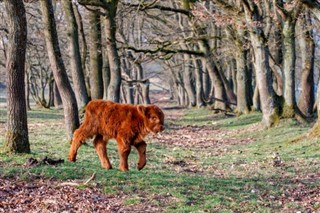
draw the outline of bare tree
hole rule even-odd
[[[81,109],[87,104],[89,100],[87,92],[86,87],[83,68],[81,58],[79,42],[78,27],[72,4],[72,1],[62,1],[64,12],[66,17],[66,21],[68,33],[67,32],[69,43],[69,47],[70,65],[73,82],[73,85],[77,101],[78,107]]]
[[[306,11],[298,23],[298,28],[299,32],[303,32],[297,37],[300,49],[302,65],[301,80],[301,93],[298,104],[300,110],[304,116],[308,117],[312,116],[313,112],[313,107],[315,102],[314,85],[314,71],[315,49],[315,43],[313,37],[313,33],[311,29],[312,23],[311,19],[310,12]]]
[[[94,10],[104,16],[103,17],[104,31],[105,32],[106,44],[107,51],[108,63],[110,70],[110,80],[107,91],[108,92],[107,97],[108,99],[116,102],[120,102],[120,97],[121,75],[121,71],[120,58],[118,54],[116,38],[116,32],[117,28],[116,21],[117,10],[119,1],[117,0],[105,1],[91,0],[93,1],[87,0],[77,0],[81,5],[98,7],[100,9]],[[102,14],[100,11],[102,8]]]
[[[79,118],[77,104],[75,96],[68,78],[64,63],[61,54],[59,44],[58,35],[56,29],[56,25],[53,11],[52,0],[46,1],[40,1],[40,5],[41,9],[43,22],[44,26],[44,32],[48,54],[54,78],[56,82],[58,89],[62,99],[63,106],[65,118],[65,122],[68,136],[71,141],[74,130],[79,127]]]
[[[99,99],[103,98],[103,91],[104,91],[102,67],[103,63],[102,57],[101,34],[101,27],[100,14],[96,13],[92,11],[89,11],[88,18],[89,16],[89,37],[88,41],[89,41],[90,74],[90,84],[91,98],[94,99]]]

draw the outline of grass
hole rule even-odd
[[[261,114],[255,113],[239,117],[226,117],[204,109],[194,110],[187,110],[181,119],[167,121],[169,138],[176,130],[191,126],[208,127],[223,132],[222,142],[208,147],[177,146],[167,144],[152,138],[148,138],[148,163],[144,170],[139,171],[135,168],[137,160],[137,154],[134,149],[129,157],[130,172],[124,173],[117,169],[107,170],[101,169],[99,160],[90,141],[79,149],[77,163],[66,162],[57,166],[42,165],[29,168],[23,166],[27,159],[31,157],[39,159],[46,157],[66,159],[68,153],[69,145],[65,136],[63,121],[63,113],[59,110],[38,109],[28,112],[29,137],[32,153],[28,154],[9,155],[0,150],[0,176],[5,177],[17,176],[28,179],[33,176],[39,176],[63,180],[86,180],[95,172],[96,178],[93,185],[103,188],[104,192],[111,196],[124,196],[123,205],[129,206],[142,205],[151,205],[168,212],[270,212],[278,212],[285,208],[303,211],[308,210],[305,205],[292,201],[280,204],[277,200],[290,189],[298,187],[301,182],[296,182],[297,177],[303,179],[307,190],[319,186],[319,180],[304,179],[310,174],[319,174],[320,143],[318,139],[305,140],[295,143],[290,143],[293,139],[309,130],[311,126],[301,126],[293,120],[282,121],[276,128],[264,129],[260,127]],[[114,169],[118,166],[119,160],[115,141],[111,141],[108,146],[108,154]],[[275,154],[281,158],[281,166],[273,166]],[[0,121],[5,121],[5,110],[0,108]],[[2,133],[0,139],[0,148],[4,143],[4,138]],[[319,210],[319,202],[312,207]],[[171,125],[175,125],[175,129],[170,129]],[[231,139],[236,143],[228,143]]]

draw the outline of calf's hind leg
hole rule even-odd
[[[100,160],[101,164],[102,167],[106,169],[112,169],[112,167],[108,158],[107,154],[107,150],[106,146],[108,141],[106,141],[104,140],[102,135],[98,134],[95,138],[93,142],[95,148]]]

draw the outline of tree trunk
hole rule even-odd
[[[116,14],[117,10],[118,0],[114,0],[110,2],[109,1],[108,15],[105,19],[104,24],[105,22],[105,34],[107,42],[106,43],[107,48],[108,52],[108,58],[110,69],[110,82],[108,88],[108,99],[115,102],[119,102],[120,100],[120,95],[121,77],[121,73],[120,58],[118,54],[117,46],[116,41]]]
[[[258,85],[256,84],[253,95],[252,102],[253,102],[252,106],[252,110],[255,111],[261,111],[261,104],[259,92]]]
[[[196,104],[198,108],[205,106],[205,103],[203,99],[204,98],[203,85],[203,80],[202,76],[203,70],[202,70],[203,68],[200,59],[193,58],[193,62],[195,69],[196,88]]]
[[[26,98],[25,96],[26,102],[26,104],[27,110],[31,110],[30,101],[30,96],[29,81],[29,74],[27,70],[25,73],[25,92]]]
[[[147,78],[146,82],[142,83],[140,83],[140,86],[142,90],[142,95],[143,103],[146,104],[151,104],[151,101],[149,95],[150,82]]]
[[[80,35],[81,53],[82,68],[84,75],[86,87],[87,94],[90,90],[90,85],[89,80],[90,82],[89,76],[87,72],[86,60],[87,58],[87,43],[84,31],[83,23],[81,14],[80,13],[78,7],[78,5],[74,5],[74,8],[75,16],[79,30]],[[90,96],[90,94],[87,95]],[[89,98],[90,100],[90,97]]]
[[[295,21],[292,21],[291,18],[287,18],[284,22],[282,31],[283,37],[283,69],[284,79],[283,77],[284,83],[284,101],[283,112],[282,116],[285,118],[291,118],[295,116],[296,103],[295,92],[295,62],[296,58],[295,53]]]
[[[202,76],[203,82],[203,90],[204,98],[207,100],[209,100],[210,94],[210,87],[211,89],[210,83],[210,79],[209,75],[206,65],[204,58],[203,60],[202,58],[201,63],[202,61],[203,72]]]
[[[89,34],[89,44],[90,66],[90,71],[91,99],[99,99],[103,98],[103,93],[104,89],[102,73],[102,57],[101,36],[101,30],[100,15],[94,12],[89,11],[89,23],[90,27]]]
[[[251,109],[250,102],[250,86],[251,82],[249,80],[247,66],[246,67],[247,59],[247,53],[248,51],[243,48],[244,43],[245,31],[240,29],[237,31],[236,42],[236,51],[235,49],[236,55],[236,70],[237,100],[237,113],[240,114],[245,114],[249,113]]]
[[[76,99],[70,83],[68,79],[67,73],[63,62],[59,45],[58,40],[58,35],[56,29],[54,14],[52,4],[52,0],[43,1],[41,0],[40,5],[42,13],[42,17],[44,25],[44,32],[47,50],[49,59],[55,80],[61,96],[63,105],[65,121],[68,139],[71,141],[74,130],[79,127],[79,117]]]
[[[196,105],[196,93],[194,88],[192,84],[192,73],[190,61],[190,56],[186,54],[183,55],[184,59],[183,74],[183,78],[184,88],[185,88],[188,95],[189,101],[189,106],[193,106],[192,107]]]
[[[27,28],[25,8],[22,0],[5,0],[5,6],[8,17],[9,41],[6,61],[7,79],[7,127],[5,137],[5,148],[8,152],[15,153],[30,153],[30,148],[28,136],[27,113],[25,94],[25,64],[27,36]]]
[[[123,80],[122,83],[122,87],[124,91],[124,96],[122,96],[122,99],[124,99],[124,103],[133,104],[134,104],[133,87],[133,82],[131,81],[127,81]]]
[[[78,27],[73,9],[72,5],[72,1],[62,1],[63,8],[65,13],[66,19],[69,43],[69,51],[71,70],[73,85],[76,97],[77,102],[79,109],[85,107],[89,100],[87,92],[86,87],[83,68],[81,58],[79,40],[78,31]]]
[[[300,36],[298,38],[300,48],[302,65],[301,82],[301,93],[298,105],[300,110],[304,116],[308,117],[312,116],[313,112],[313,106],[315,101],[314,88],[314,69],[315,47],[315,43],[313,39],[311,24],[311,19],[309,13],[306,13],[299,23],[298,26],[299,32],[305,32]]]
[[[102,74],[103,80],[103,89],[104,87],[103,95],[103,99],[106,100],[108,99],[108,89],[110,82],[110,67],[108,57],[108,52],[107,48],[104,48],[103,55],[103,70]]]
[[[237,113],[242,114],[246,114],[250,112],[251,108],[249,98],[251,98],[249,92],[250,87],[249,89],[251,83],[248,78],[248,71],[246,65],[246,51],[239,47],[240,48],[237,52],[236,62],[237,72],[236,76],[237,80]]]
[[[62,104],[62,101],[61,96],[58,89],[56,82],[54,80],[53,91],[54,99],[54,103],[53,103],[55,108],[59,108]]]

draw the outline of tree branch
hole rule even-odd
[[[0,28],[0,31],[4,31],[5,33],[9,33],[8,29],[6,28]]]
[[[168,7],[160,5],[154,4],[155,3],[149,4],[138,4],[122,3],[124,5],[130,7],[134,7],[141,11],[156,9],[160,10],[161,11],[165,11],[179,13],[183,14],[187,16],[189,16],[193,14],[189,11],[184,9],[180,9]]]
[[[318,20],[320,20],[320,3],[316,0],[298,0],[302,3],[308,8],[309,8],[311,12],[315,15]]]
[[[204,53],[200,51],[196,51],[180,49],[174,49],[176,50],[163,48],[160,47],[156,49],[150,50],[152,49],[137,49],[134,47],[130,46],[126,46],[125,48],[131,50],[133,50],[135,52],[149,53],[153,54],[161,52],[161,53],[170,54],[176,54],[178,53],[187,54],[203,57],[206,55]]]
[[[85,6],[85,5],[89,6],[93,6],[100,7],[106,9],[108,9],[108,1],[104,0],[78,0],[78,3],[81,5]]]
[[[310,8],[315,8],[319,10],[320,10],[320,3],[316,0],[298,0],[301,2],[305,5]]]

